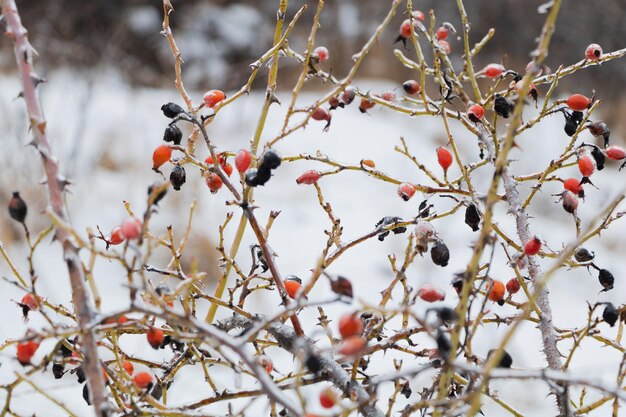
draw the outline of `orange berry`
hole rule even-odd
[[[583,188],[581,184],[580,185],[580,181],[575,178],[570,178],[564,181],[564,189],[568,190],[574,193],[574,194],[579,195],[583,192]]]
[[[338,326],[339,332],[342,338],[346,339],[350,337],[360,335],[363,331],[363,322],[359,316],[355,313],[343,315],[340,320]]]
[[[260,355],[257,359],[257,363],[265,369],[268,374],[272,372],[273,368],[273,361],[266,355]]]
[[[296,298],[297,294],[301,287],[301,283],[295,280],[287,279],[284,283],[286,291],[290,298],[294,299]]]
[[[224,163],[222,166],[222,168],[225,174],[229,177],[230,177],[233,171],[233,169],[232,165],[228,163]]]
[[[16,348],[17,350],[16,356],[20,364],[25,365],[30,364],[32,358],[36,352],[39,346],[37,342],[30,340],[31,341],[22,342],[18,344]]]
[[[315,183],[321,178],[321,174],[319,171],[313,170],[308,170],[310,171],[305,171],[301,176],[296,179],[296,183],[299,185],[310,185]]]
[[[169,146],[165,145],[159,145],[155,150],[152,157],[153,163],[153,170],[157,170],[164,164],[170,160],[172,155],[172,150]]]
[[[323,46],[318,46],[320,47],[316,47],[313,51],[313,55],[317,57],[319,61],[319,62],[323,62],[329,58],[329,52],[327,48]]]
[[[120,324],[124,324],[128,322],[130,320],[124,315],[122,315],[118,317],[117,322]]]
[[[447,38],[449,34],[449,29],[444,26],[442,26],[438,28],[435,35],[437,41],[443,40],[447,39]]]
[[[358,354],[364,348],[367,343],[365,339],[360,336],[353,336],[344,340],[344,341],[338,351],[341,354],[347,356],[353,356]]]
[[[159,349],[161,346],[164,340],[164,332],[160,329],[152,327],[150,327],[147,333],[147,339],[150,345],[155,349]]]
[[[361,162],[361,164],[371,168],[375,168],[376,166],[374,161],[370,159],[363,159]]]
[[[211,108],[215,107],[215,106],[226,98],[226,95],[220,90],[209,90],[203,97],[204,104],[208,107]]]
[[[368,109],[374,108],[373,107],[377,104],[374,102],[370,101],[365,98],[361,98],[360,104],[359,107],[359,111],[362,113],[366,113]]]
[[[133,381],[136,387],[140,389],[142,389],[149,388],[153,383],[153,379],[151,375],[149,373],[145,372],[139,372],[133,377]]]
[[[489,290],[488,297],[491,301],[498,302],[503,299],[505,292],[505,286],[501,281],[497,280],[493,280],[491,284],[491,286]]]
[[[131,377],[134,372],[134,368],[133,364],[129,361],[128,360],[124,360],[122,363],[122,365],[124,369]]]
[[[505,67],[499,64],[491,63],[493,64],[489,64],[479,72],[489,78],[495,78],[499,76],[505,71]]]
[[[412,185],[414,184],[406,183],[407,182],[400,184],[397,191],[398,195],[405,201],[407,201],[411,199],[415,193],[415,187]]]

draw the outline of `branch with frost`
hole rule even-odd
[[[360,383],[351,378],[350,374],[336,361],[330,353],[319,352],[313,340],[305,337],[299,337],[292,328],[277,322],[267,324],[266,330],[276,339],[279,346],[298,357],[313,355],[319,360],[320,369],[319,373],[326,375],[333,384],[342,391],[345,396],[352,399],[360,405],[360,411],[364,417],[381,417],[385,415],[373,402],[372,396]],[[252,320],[238,315],[234,315],[218,323],[218,327],[226,331],[238,328],[249,330],[253,328],[256,323]]]
[[[2,12],[6,21],[7,31],[6,35],[14,42],[14,50],[23,88],[21,96],[24,100],[29,119],[29,125],[34,137],[31,143],[39,152],[45,173],[50,206],[53,212],[63,220],[67,219],[63,196],[68,181],[60,174],[59,165],[47,136],[47,125],[42,110],[36,86],[42,81],[36,74],[33,65],[33,57],[36,53],[28,39],[28,32],[22,24],[15,0],[2,0]],[[72,299],[80,330],[81,350],[84,356],[84,370],[97,417],[107,417],[110,413],[105,385],[97,350],[97,342],[95,334],[89,327],[94,315],[90,303],[89,294],[85,286],[85,278],[82,265],[78,255],[78,250],[71,240],[70,233],[60,228],[55,228],[56,239],[61,243],[72,289]]]

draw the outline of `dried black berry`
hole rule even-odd
[[[76,369],[76,374],[78,382],[78,383],[82,383],[85,382],[86,378],[82,366],[81,366]]]
[[[315,355],[311,353],[311,354],[308,355],[306,359],[305,364],[307,368],[311,373],[316,374],[321,370],[321,362],[319,358]]]
[[[92,405],[92,402],[90,397],[90,393],[88,387],[89,386],[85,383],[83,387],[82,395],[85,401],[88,405]]]
[[[399,217],[395,217],[389,216],[381,219],[375,226],[376,227],[380,226],[385,227],[393,225],[398,223],[403,220]],[[405,233],[407,229],[405,226],[402,226],[391,229],[391,232],[395,234]],[[378,240],[383,241],[389,234],[390,230],[385,230],[378,235]]]
[[[447,307],[438,307],[436,308],[428,309],[435,312],[440,321],[445,325],[449,325],[453,323],[458,319],[458,315],[454,309]]]
[[[447,266],[450,258],[450,254],[448,248],[443,241],[438,241],[431,247],[431,256],[432,260],[435,264],[443,267]]]
[[[451,345],[449,340],[445,333],[441,329],[437,329],[436,342],[440,357],[444,359],[448,358],[451,352]]]
[[[353,290],[352,285],[350,280],[339,275],[335,280],[331,280],[330,285],[331,289],[334,293],[348,297],[353,299]]]
[[[614,277],[611,272],[605,269],[600,269],[599,272],[598,277],[599,281],[603,288],[602,292],[603,291],[608,291],[614,288]]]
[[[588,262],[593,260],[595,256],[596,255],[592,252],[591,252],[585,248],[579,248],[576,252],[574,256],[577,262]]]
[[[504,351],[503,352],[503,353],[499,363],[496,367],[503,368],[509,368],[511,367],[513,362],[512,358],[508,352]],[[490,350],[487,355],[487,359],[489,359],[495,351],[496,350]]]
[[[261,186],[265,185],[271,177],[271,169],[262,165],[257,169],[250,169],[246,172],[245,179],[246,184],[252,187]]]
[[[494,109],[495,113],[499,115],[504,118],[508,118],[511,112],[514,108],[514,104],[506,99],[502,96],[498,94],[495,95]]]
[[[20,223],[24,223],[25,219],[27,215],[27,206],[25,202],[21,197],[18,191],[12,193],[12,197],[9,202],[8,208],[10,216],[12,219]]]
[[[161,108],[162,111],[165,116],[169,118],[173,118],[180,114],[180,113],[184,113],[184,109],[178,105],[170,102],[171,103],[164,104]]]
[[[601,121],[591,123],[588,127],[591,134],[597,137],[602,136],[604,140],[604,147],[606,148],[609,144],[610,135],[610,131],[607,125],[602,121]]]
[[[406,381],[403,385],[401,391],[399,392],[407,398],[407,399],[411,396],[412,392],[411,388],[410,387],[409,381]]]
[[[167,189],[163,189],[154,199],[153,204],[156,206],[165,196],[167,192]],[[158,184],[151,184],[148,188],[147,193],[149,197],[154,189]]]
[[[180,144],[182,140],[182,132],[175,124],[173,125],[168,125],[164,132],[163,139],[166,142],[172,142],[176,145]]]
[[[157,400],[160,400],[161,396],[162,398],[163,390],[161,384],[157,383],[155,383],[153,388],[150,394],[151,394],[151,396]]]
[[[618,319],[619,315],[619,313],[612,303],[607,303],[607,304],[603,312],[602,316],[605,322],[606,322],[612,327],[614,326]]]
[[[170,174],[170,182],[173,186],[174,190],[179,191],[184,183],[186,182],[186,173],[183,167],[176,165],[172,170]]]
[[[465,223],[472,228],[473,231],[479,231],[480,215],[476,206],[474,203],[470,203],[467,207],[465,211]]]
[[[54,376],[55,379],[60,379],[63,377],[64,373],[64,365],[60,363],[54,363],[52,367],[52,372]]]
[[[62,357],[67,358],[71,356],[72,354],[72,350],[71,350],[65,346],[64,342],[63,344],[61,344],[59,351],[61,353]]]
[[[270,169],[274,169],[278,168],[281,164],[281,158],[276,151],[270,149],[262,156],[260,166],[265,167]]]
[[[598,170],[599,171],[603,169],[606,160],[606,156],[605,155],[599,147],[593,145],[592,149],[591,154],[594,159],[596,163],[596,166]]]

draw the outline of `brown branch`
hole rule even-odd
[[[47,182],[49,202],[53,212],[61,219],[67,219],[63,196],[64,190],[68,183],[59,173],[59,163],[53,154],[51,145],[47,138],[46,123],[36,88],[40,80],[33,68],[32,58],[35,52],[28,40],[27,31],[22,24],[15,0],[2,0],[2,10],[7,26],[7,36],[13,40],[16,59],[21,77],[22,93],[34,137],[32,144],[40,153]],[[78,250],[71,241],[71,236],[66,230],[56,227],[56,238],[62,246],[72,288],[72,299],[81,332],[81,350],[84,356],[84,368],[97,417],[104,417],[110,414],[105,385],[97,350],[97,342],[94,332],[89,328],[94,315],[90,305],[89,295],[85,286],[85,275],[78,254]]]

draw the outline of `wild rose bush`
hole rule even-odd
[[[170,122],[152,156],[154,178],[144,208],[124,204],[129,216],[109,232],[102,232],[96,218],[90,230],[76,230],[68,220],[64,197],[69,182],[62,177],[49,140],[37,90],[41,80],[32,67],[34,55],[13,0],[2,1],[7,38],[13,41],[31,128],[33,149],[39,151],[47,180],[49,228],[28,231],[28,205],[17,191],[9,203],[9,217],[23,225],[29,252],[27,273],[16,267],[9,248],[0,247],[13,276],[4,280],[24,291],[20,304],[25,319],[42,314],[48,326],[27,328],[0,347],[24,367],[12,383],[1,387],[6,394],[2,415],[14,415],[12,393],[22,386],[30,385],[71,416],[61,400],[35,386],[29,378],[35,374],[83,385],[83,397],[98,415],[265,415],[313,416],[312,410],[329,409],[320,415],[392,415],[474,416],[489,397],[507,414],[522,415],[488,386],[491,380],[535,379],[545,381],[546,393],[556,397],[555,413],[561,416],[587,414],[610,402],[615,417],[623,400],[624,360],[616,366],[610,383],[591,374],[582,377],[567,370],[585,338],[622,353],[623,307],[606,302],[589,302],[588,320],[572,330],[555,326],[547,286],[554,274],[585,267],[597,275],[599,292],[611,291],[619,283],[585,245],[622,216],[623,191],[590,219],[577,216],[589,186],[603,187],[592,179],[598,170],[620,168],[609,162],[626,160],[626,150],[612,142],[609,128],[594,115],[601,104],[591,85],[565,99],[556,99],[559,79],[624,55],[626,50],[605,53],[593,40],[578,62],[551,70],[544,65],[562,0],[555,0],[539,8],[547,17],[527,68],[515,70],[497,62],[480,67],[474,63],[495,33],[490,31],[474,44],[470,42],[470,24],[461,0],[457,1],[461,25],[457,27],[417,8],[411,1],[392,0],[388,14],[353,57],[333,57],[332,47],[315,43],[319,30],[337,30],[319,25],[325,2],[288,16],[286,0],[279,2],[273,46],[251,65],[249,82],[233,93],[213,88],[197,99],[184,88],[183,59],[169,25],[173,10],[170,0],[164,0],[163,32],[175,59],[175,85],[180,98],[160,108]],[[396,150],[429,180],[423,184],[391,176],[371,158],[350,166],[322,153],[283,155],[279,148],[307,126],[324,134],[352,106],[364,113],[377,106],[409,116],[441,119],[448,144],[434,149],[416,149],[402,138]],[[280,207],[256,207],[254,195],[273,185],[275,170],[312,160],[319,168],[303,170],[296,183],[313,189],[328,220],[327,243],[308,277],[282,274],[272,247],[271,225],[280,221]],[[206,271],[185,269],[181,258],[195,229],[191,226],[195,208],[191,206],[182,239],[177,240],[171,226],[162,231],[150,226],[160,202],[174,192],[186,193],[186,176],[200,172],[211,194],[232,209],[218,228],[221,274],[214,288],[205,286]],[[344,236],[341,220],[323,194],[334,177],[349,171],[360,173],[366,193],[365,179],[379,181],[397,189],[397,204],[414,206],[414,217],[384,216],[374,227],[364,224],[360,236]],[[389,238],[403,239],[404,252],[388,256],[393,277],[382,287],[378,306],[353,300],[360,282],[333,273],[330,265],[365,241]],[[254,80],[267,71],[266,95],[248,149],[228,149],[208,133],[223,108],[234,106],[250,90]],[[563,151],[534,172],[514,172],[511,162],[521,136],[548,117],[564,117]],[[45,238],[53,236],[62,249],[72,287],[73,308],[53,303],[37,290],[33,256]],[[374,44],[388,44],[399,64],[414,71],[414,79],[398,81],[398,90],[366,92],[354,79]],[[526,210],[541,198],[557,198],[554,210],[571,219],[575,237],[556,250],[545,245]],[[119,311],[101,311],[93,265],[97,258],[119,264],[127,273],[128,307]],[[454,216],[461,216],[474,235],[463,272],[449,271],[450,250],[437,228]],[[524,323],[534,323],[545,355],[545,369],[523,369],[506,348]],[[411,285],[406,272],[422,256],[443,269],[450,286]],[[506,326],[506,333],[485,356],[476,355],[471,346],[484,326]],[[289,34],[304,13],[315,13],[305,52],[289,47]],[[277,294],[283,303],[272,316],[261,316],[245,303],[252,294]],[[180,405],[167,394],[176,384],[206,386],[207,393],[202,400]],[[451,128],[462,126],[474,137],[478,162],[460,151]],[[325,91],[315,102],[304,105],[297,99],[312,80],[323,80]],[[295,85],[278,85],[279,68],[287,62],[302,68]],[[495,253],[504,254],[511,278],[505,280],[490,274]],[[119,342],[121,336],[145,339],[145,355],[128,353]],[[516,225],[514,236],[499,226],[497,205],[506,206]],[[331,72],[330,59],[352,59],[352,69],[341,77]],[[277,104],[287,109],[282,126],[268,126],[267,115]],[[308,296],[323,282],[329,282],[333,296],[321,299]],[[165,248],[172,256],[167,264],[154,264],[154,249]],[[274,364],[273,349],[288,351],[296,360]],[[563,184],[557,196],[541,196],[540,189],[551,183]],[[341,317],[327,317],[323,308],[331,304],[345,307]],[[246,229],[257,239],[249,251],[240,246]],[[319,312],[318,323],[305,323],[299,316],[310,310]],[[433,196],[454,200],[452,209],[441,210]],[[371,365],[383,361],[388,374],[370,373]],[[601,400],[585,401],[586,389],[600,392]],[[163,361],[150,360],[150,349],[165,351]],[[437,159],[440,169],[428,169],[424,155]],[[581,175],[564,177],[564,169],[577,165]],[[226,241],[224,231],[237,223],[233,241]],[[430,372],[430,384],[416,383],[415,378]],[[488,184],[477,184],[475,175],[487,172]],[[595,139],[594,144],[579,139],[587,130]],[[230,311],[226,319],[216,320],[217,309]],[[51,341],[54,348],[42,353],[39,344]],[[454,296],[454,310],[441,302]],[[397,30],[395,47],[388,35]],[[225,376],[233,380],[221,391]],[[584,386],[579,398],[569,395]],[[183,135],[183,126],[192,128],[190,135]],[[455,54],[463,65],[452,65]],[[325,341],[318,340],[320,325]],[[432,302],[426,310],[415,307]]]

